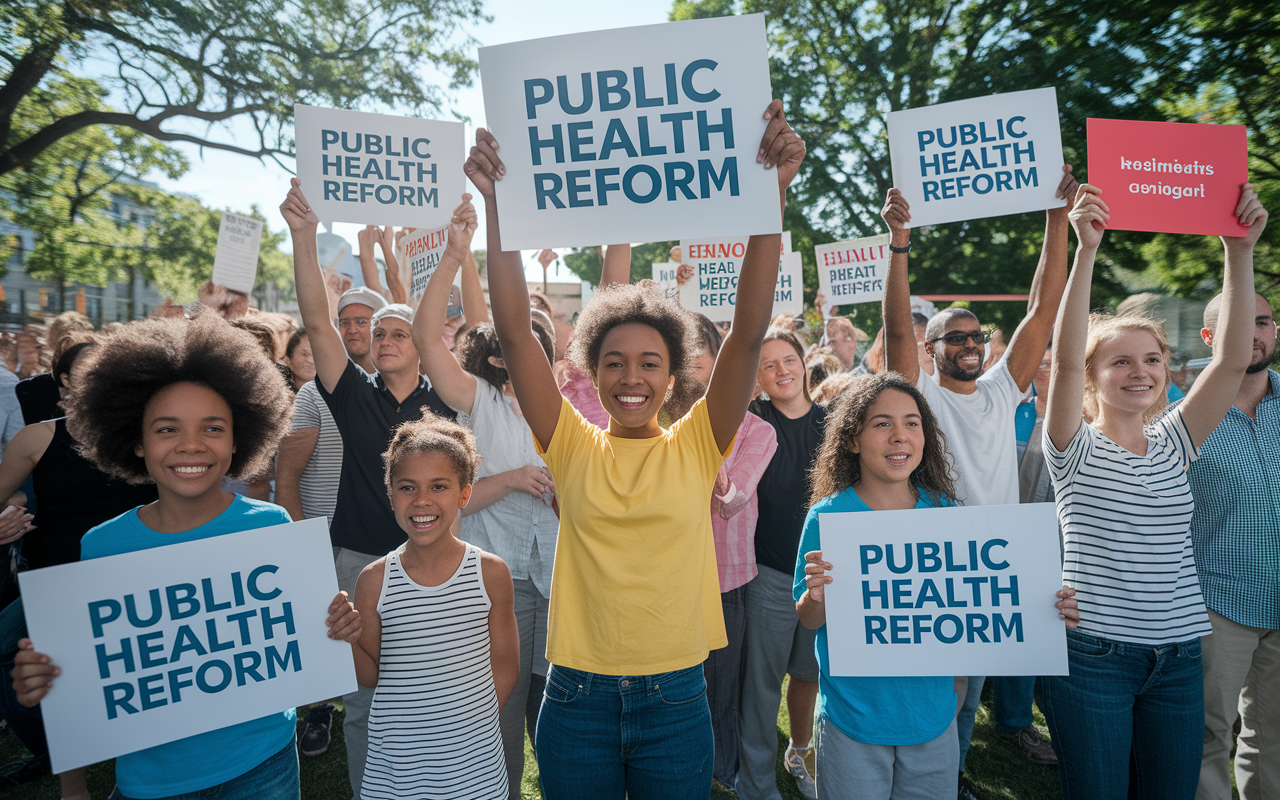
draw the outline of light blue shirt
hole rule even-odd
[[[216,786],[249,772],[283,749],[293,738],[296,726],[295,709],[282,712],[120,756],[115,763],[116,780],[122,793],[130,797],[147,800],[194,792]],[[206,524],[178,533],[167,534],[154,531],[141,522],[135,509],[91,529],[81,540],[81,559],[85,560],[137,551],[287,523],[292,520],[282,507],[236,495],[230,506],[220,515]]]
[[[930,742],[945,733],[955,715],[957,706],[953,677],[832,677],[829,666],[827,628],[824,624],[816,632],[816,653],[820,668],[818,712],[829,720],[843,733],[859,742],[875,745],[904,746]],[[823,513],[871,511],[851,487],[816,503],[808,511],[799,547],[793,587],[793,598],[798,601],[806,590],[805,553],[821,549],[818,515]],[[922,493],[916,508],[937,507]],[[845,570],[839,574],[852,575],[852,571]]]

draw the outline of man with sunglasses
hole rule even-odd
[[[1015,332],[1002,359],[983,371],[988,336],[973,313],[963,308],[946,308],[928,320],[923,348],[936,367],[932,378],[920,369],[911,309],[908,268],[910,208],[898,189],[890,189],[881,215],[891,230],[891,254],[883,301],[886,366],[914,383],[927,400],[945,437],[955,465],[957,498],[966,505],[998,505],[1019,503],[1015,411],[1030,389],[1049,340],[1068,275],[1068,213],[1078,185],[1067,164],[1055,196],[1068,200],[1063,207],[1048,210],[1042,254],[1032,279],[1028,313]],[[1038,763],[1057,764],[1051,747],[1030,723],[1034,677],[997,678],[995,712],[998,732],[1017,741],[1029,758]],[[962,776],[984,677],[957,678],[957,690],[964,699],[958,720],[960,782],[958,795],[961,800],[978,797]]]

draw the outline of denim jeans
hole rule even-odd
[[[0,611],[0,684],[4,684],[0,696],[0,714],[7,722],[23,745],[35,756],[48,756],[48,747],[40,707],[27,708],[18,703],[11,675],[20,640],[28,636],[22,601],[20,597]]]
[[[552,665],[547,677],[543,703],[538,719],[535,747],[545,800],[623,800],[706,800],[711,790],[714,749],[710,714],[706,697],[706,686],[701,665],[672,672],[645,676],[609,676]]]
[[[1146,800],[1191,800],[1195,795],[1201,763],[1204,723],[1203,671],[1200,639],[1156,646],[1113,641],[1075,631],[1067,631],[1070,676],[1041,677],[1043,708],[1059,763],[1059,775],[1063,800],[1124,800],[1130,796]],[[1129,792],[1131,756],[1133,763],[1134,794]]]
[[[994,705],[993,709],[997,732],[1007,736],[1012,736],[1020,730],[1033,724],[1033,714],[1032,707],[1036,680],[1035,676],[1001,677],[991,677],[993,687]]]
[[[979,707],[986,676],[968,676],[967,693],[962,701],[960,710],[957,716],[957,735],[959,751],[959,771],[964,772],[965,762],[970,745],[975,724],[976,713]]]
[[[164,800],[300,800],[300,780],[297,750],[295,737],[282,749],[252,770],[236,778],[205,789],[164,798]],[[107,800],[132,800],[117,787]]]

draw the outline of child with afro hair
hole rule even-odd
[[[82,561],[291,522],[284,509],[222,490],[222,478],[244,479],[263,470],[287,428],[292,406],[290,390],[254,338],[211,313],[190,320],[167,318],[132,323],[90,351],[87,370],[68,405],[68,426],[87,458],[106,474],[136,484],[155,483],[158,499],[89,530],[80,543]],[[295,711],[291,709],[124,755],[116,760],[117,788],[112,798],[165,798],[217,788],[219,797],[299,798],[299,777],[294,739]],[[41,701],[61,671],[27,639],[22,639],[12,678],[19,702],[29,707]],[[341,592],[327,608],[330,637],[351,642],[359,639],[361,619]]]

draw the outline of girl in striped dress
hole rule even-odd
[[[1044,443],[1064,539],[1064,582],[1077,590],[1079,625],[1067,634],[1070,675],[1041,678],[1043,707],[1058,758],[1062,798],[1098,800],[1191,800],[1196,794],[1203,745],[1204,703],[1200,637],[1212,633],[1193,560],[1190,525],[1194,505],[1185,470],[1230,409],[1251,359],[1254,246],[1268,219],[1251,186],[1245,184],[1235,210],[1240,234],[1223,238],[1225,252],[1224,299],[1212,359],[1180,406],[1164,414],[1170,352],[1166,332],[1157,322],[1139,317],[1089,316],[1093,264],[1110,214],[1097,187],[1081,185],[1070,219],[1080,243],[1056,324]]]
[[[519,647],[511,574],[502,559],[459,540],[450,530],[460,511],[469,502],[478,462],[473,434],[455,423],[430,416],[398,427],[384,456],[385,479],[395,516],[408,538],[404,545],[365,568],[357,582],[356,603],[366,621],[356,652],[358,683],[376,689],[369,719],[369,747],[360,797],[368,800],[401,799],[499,800],[507,797],[507,781],[498,714],[519,680]]]

